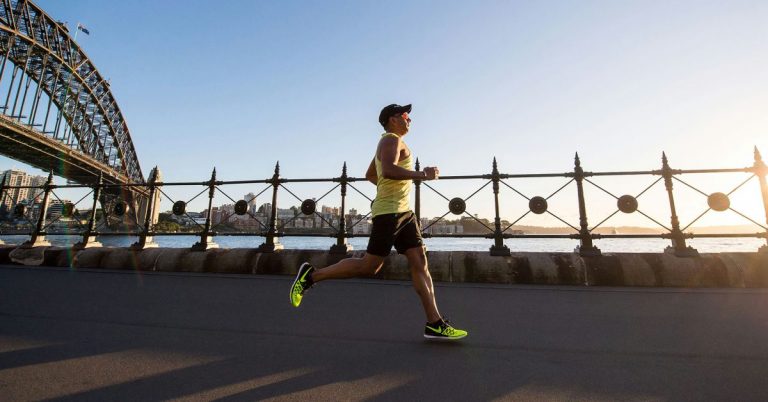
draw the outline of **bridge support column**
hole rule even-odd
[[[138,242],[134,243],[130,248],[136,250],[142,250],[148,248],[155,248],[159,246],[154,241],[153,231],[154,226],[157,222],[159,214],[160,195],[156,188],[156,183],[160,181],[160,173],[157,165],[150,174],[149,184],[149,196],[145,199],[144,206],[145,214],[144,227]]]
[[[45,236],[45,222],[49,200],[50,194],[54,187],[53,182],[53,176],[52,171],[49,174],[46,184],[44,186],[44,194],[42,202],[40,206],[39,214],[36,226],[30,240],[22,244],[19,248],[28,248],[50,246],[51,244],[47,240]]]

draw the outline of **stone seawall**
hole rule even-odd
[[[704,253],[697,257],[678,257],[668,253],[614,253],[596,257],[582,257],[574,253],[514,253],[508,257],[492,257],[486,252],[456,251],[428,251],[429,268],[435,281],[516,284],[607,286],[716,287],[768,287],[768,252],[752,253]],[[308,261],[318,267],[324,267],[344,257],[319,250],[285,250],[275,253],[260,253],[255,249],[213,249],[206,251],[192,251],[186,248],[158,248],[136,251],[124,248],[94,248],[78,251],[67,248],[43,247],[28,249],[0,245],[0,263],[40,266],[170,272],[261,274],[293,275],[301,262]],[[406,258],[393,252],[376,278],[400,280],[410,280]],[[355,251],[348,256],[361,257],[364,251]]]

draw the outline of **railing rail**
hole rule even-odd
[[[697,251],[686,244],[686,240],[697,238],[763,238],[768,244],[768,186],[765,181],[768,170],[759,151],[755,147],[753,166],[739,168],[711,169],[671,169],[666,154],[662,155],[661,169],[656,170],[595,172],[583,170],[579,156],[575,155],[573,171],[556,173],[513,174],[500,172],[495,157],[489,174],[441,176],[440,181],[480,180],[484,183],[469,196],[449,198],[438,191],[430,182],[414,180],[415,201],[414,212],[421,219],[423,192],[427,189],[448,202],[448,211],[422,228],[425,238],[485,238],[493,240],[489,250],[492,255],[510,255],[510,249],[504,240],[515,239],[578,239],[577,251],[584,256],[598,256],[601,252],[592,242],[598,239],[667,239],[671,241],[670,251],[681,256],[697,255]],[[348,176],[345,162],[340,176],[323,178],[281,178],[279,162],[271,178],[242,180],[217,180],[215,168],[208,181],[162,182],[154,170],[147,183],[116,184],[104,183],[54,185],[51,176],[43,186],[16,186],[7,184],[5,176],[0,182],[0,204],[11,204],[12,213],[30,223],[30,246],[41,245],[45,235],[56,235],[49,228],[55,220],[46,223],[45,211],[56,190],[86,188],[91,191],[78,202],[94,194],[87,225],[79,225],[83,239],[76,247],[96,245],[95,236],[138,236],[140,240],[133,247],[150,247],[152,236],[197,236],[201,239],[192,248],[202,250],[217,246],[212,239],[217,236],[262,236],[266,241],[258,248],[263,252],[273,252],[283,248],[279,241],[280,237],[305,237],[324,236],[336,238],[330,252],[346,254],[351,249],[346,240],[351,237],[367,237],[367,234],[351,233],[352,229],[370,216],[370,212],[347,222],[346,201],[350,189],[372,202],[370,197],[356,187],[355,183],[368,181],[366,179]],[[121,218],[127,207],[119,201],[104,211],[104,218],[98,223],[96,211],[102,189],[140,187],[152,197],[156,194],[173,202],[173,215],[188,216],[186,205],[207,192],[208,198],[204,224],[196,224],[199,230],[188,232],[166,232],[155,230],[154,216],[159,205],[148,205],[135,230],[110,230],[105,222],[112,218]],[[756,233],[690,233],[685,231],[710,211],[730,210],[755,225]],[[641,214],[664,230],[661,234],[606,234],[594,232],[619,212]],[[707,194],[678,176],[689,174],[712,174],[716,173],[752,173],[749,177],[729,192]],[[213,222],[213,202],[217,194],[221,194],[234,203],[234,214],[248,217],[258,224],[259,230],[229,232],[216,230],[224,221]],[[761,223],[731,206],[729,197],[754,178],[758,179],[766,223]],[[574,233],[556,234],[528,234],[510,233],[509,229],[531,213],[549,215],[567,226]],[[589,178],[611,176],[659,176],[656,180],[636,195],[618,196]],[[683,225],[679,220],[674,188],[675,183],[689,188],[706,197],[708,207],[689,223]],[[638,198],[663,180],[671,220],[665,224],[638,209]],[[587,185],[616,199],[618,208],[594,226],[589,225],[587,201],[584,190]],[[573,225],[549,209],[547,201],[575,182],[579,224]],[[480,223],[488,231],[484,233],[434,234],[427,230],[450,214],[465,216]],[[550,195],[529,197],[508,182],[517,179],[559,178],[570,179]],[[489,186],[493,193],[494,215],[492,223],[486,224],[466,211],[466,202]],[[503,225],[500,214],[500,191],[502,187],[527,200],[529,209],[516,219]],[[314,215],[324,221],[332,232],[292,233],[285,231],[285,227],[302,216],[310,218]],[[302,200],[288,185],[297,183],[327,183],[336,185],[319,198]],[[287,220],[278,221],[278,199],[281,192],[301,202],[301,214]],[[261,184],[267,186],[250,200],[235,200],[221,189],[225,186]],[[43,195],[43,204],[30,206],[9,202],[11,191],[20,189],[36,189]],[[316,210],[317,202],[337,190],[340,196],[339,214],[330,221]],[[257,216],[248,209],[250,201],[271,189],[271,209],[268,216]],[[195,186],[203,188],[198,194],[186,201],[173,199],[162,189],[180,186]],[[74,205],[65,210],[68,214],[77,213]],[[420,162],[416,160],[416,169],[420,171]],[[768,250],[765,244],[759,251]],[[0,234],[6,234],[0,226]]]

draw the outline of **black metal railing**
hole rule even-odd
[[[490,254],[500,256],[510,255],[510,249],[504,240],[523,238],[560,238],[578,240],[577,251],[583,256],[599,256],[601,251],[592,242],[597,239],[624,238],[631,239],[658,238],[671,240],[668,250],[680,256],[694,256],[698,252],[686,243],[689,238],[762,238],[768,242],[768,169],[756,147],[752,166],[741,168],[684,170],[671,168],[666,154],[662,154],[661,168],[657,170],[637,171],[595,172],[583,171],[578,153],[575,157],[573,170],[561,173],[527,174],[500,174],[495,157],[489,174],[453,176],[441,176],[439,181],[483,181],[482,185],[469,196],[449,198],[440,192],[432,182],[414,180],[415,203],[414,208],[417,218],[421,219],[424,186],[448,203],[448,211],[423,226],[424,237],[479,238],[491,239]],[[293,179],[281,177],[279,162],[268,179],[228,181],[217,180],[215,167],[209,180],[201,182],[161,182],[155,168],[145,184],[106,184],[101,181],[85,185],[54,185],[52,173],[43,186],[14,186],[6,184],[5,176],[0,183],[0,204],[11,204],[10,212],[18,220],[29,222],[29,240],[24,246],[45,245],[45,236],[58,234],[48,230],[59,218],[78,216],[77,205],[92,194],[92,204],[87,220],[80,216],[72,233],[83,237],[75,247],[94,246],[96,236],[130,235],[140,237],[134,248],[152,247],[154,235],[193,235],[200,238],[192,249],[203,250],[216,246],[213,240],[217,236],[261,236],[266,240],[258,247],[261,252],[272,252],[283,249],[278,238],[288,236],[328,236],[336,239],[330,249],[331,253],[347,253],[350,249],[346,239],[367,234],[353,234],[352,230],[370,216],[370,212],[356,217],[347,224],[346,206],[347,190],[351,189],[369,201],[373,200],[355,186],[365,178],[348,177],[346,162],[339,177],[327,178]],[[100,194],[103,189],[116,187],[123,191],[130,187],[142,187],[150,199],[139,218],[140,224],[128,229],[113,223],[121,220],[130,206],[118,200],[103,209],[101,219],[97,215],[98,203],[105,203]],[[732,211],[761,230],[751,233],[717,233],[696,234],[684,232],[710,211]],[[637,213],[664,230],[660,234],[602,234],[595,231],[619,212],[627,214]],[[708,194],[682,179],[682,174],[748,173],[749,177],[727,193],[719,192]],[[765,214],[765,224],[732,207],[729,196],[754,179],[758,181]],[[707,198],[707,208],[687,225],[681,225],[673,189],[676,182]],[[527,234],[510,232],[511,227],[530,214],[548,215],[567,226],[573,232],[564,234]],[[663,180],[671,218],[668,225],[639,209],[639,198]],[[656,180],[635,195],[617,195],[595,182],[594,177],[650,176]],[[594,226],[589,225],[585,186],[616,199],[616,209]],[[157,209],[162,198],[173,203],[172,213],[179,217],[187,216],[196,229],[178,232],[157,230]],[[430,228],[446,218],[449,213],[473,220],[487,230],[483,233],[432,234]],[[578,224],[572,224],[549,208],[550,199],[572,185],[576,187],[576,202],[578,209]],[[563,178],[567,181],[548,196],[529,196],[511,183],[517,179]],[[467,202],[490,185],[493,193],[494,215],[493,223],[489,224],[466,211]],[[65,205],[57,218],[45,219],[50,197],[60,200],[55,190],[67,188],[83,188],[91,190],[77,202]],[[500,215],[500,191],[504,187],[528,202],[528,207],[517,219],[503,222]],[[329,183],[335,185],[319,198],[300,198],[289,186],[299,183]],[[260,184],[266,186],[249,200],[236,200],[223,191],[223,186]],[[301,203],[300,215],[297,208],[292,218],[278,219],[278,197],[282,190]],[[12,204],[10,194],[13,189],[37,190],[43,201],[32,205]],[[340,207],[331,219],[317,211],[317,203],[338,189],[340,197]],[[196,222],[186,210],[187,205],[207,192],[208,199],[204,223]],[[285,229],[303,217],[319,217],[323,231],[292,232]],[[202,187],[201,191],[189,200],[178,200],[168,196],[168,188],[180,186]],[[270,189],[271,196],[270,210],[255,213],[250,202]],[[218,209],[213,203],[217,193],[234,203],[233,212],[216,215]],[[218,230],[233,218],[249,220],[250,230]],[[6,228],[0,228],[0,234],[12,233]],[[415,170],[421,170],[418,159]],[[764,244],[759,251],[768,250]]]

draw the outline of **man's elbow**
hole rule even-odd
[[[382,176],[383,178],[392,180],[397,179],[396,174],[394,170],[388,167],[383,167],[382,170]]]

